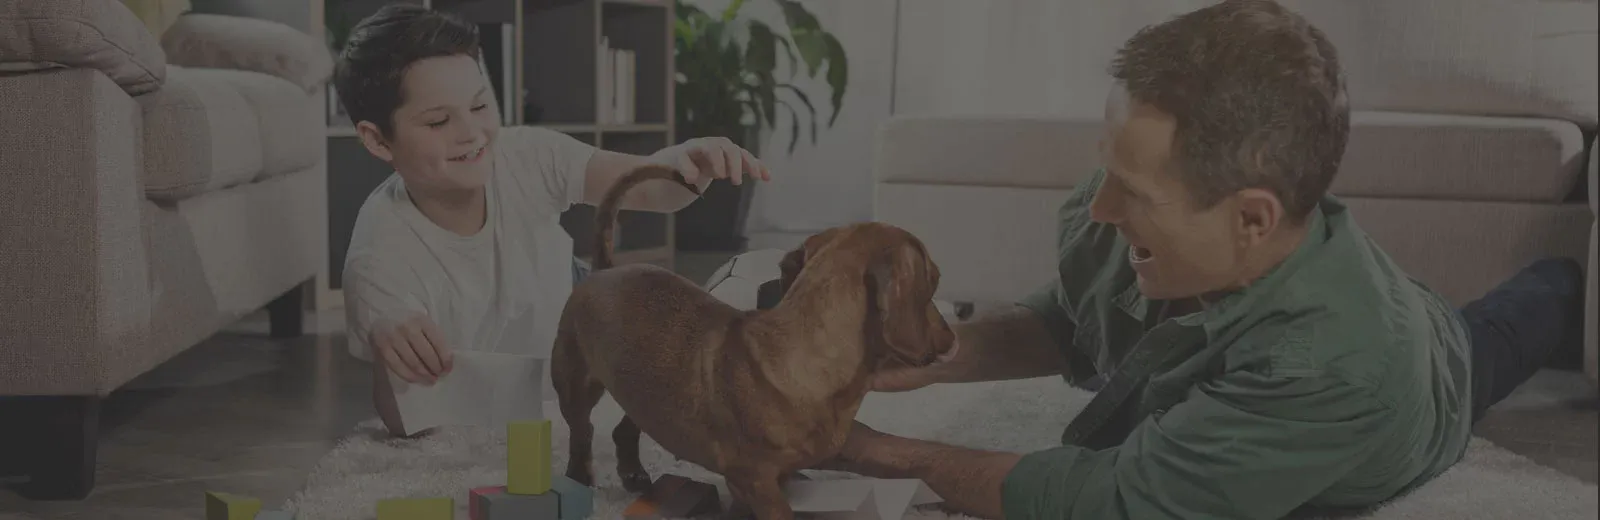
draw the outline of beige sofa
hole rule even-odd
[[[4,424],[0,471],[29,475],[18,491],[35,498],[81,498],[93,488],[99,399],[249,313],[269,306],[274,335],[299,334],[304,287],[317,275],[325,246],[325,130],[323,86],[331,74],[331,59],[320,40],[280,24],[239,18],[187,14],[158,37],[117,0],[0,1],[0,233],[0,424]]]
[[[1332,190],[1349,204],[1368,233],[1406,269],[1459,306],[1480,295],[1536,257],[1555,254],[1584,260],[1592,255],[1595,213],[1578,186],[1589,163],[1586,140],[1574,123],[1548,119],[1361,112],[1354,115],[1353,130],[1344,165]],[[875,219],[905,227],[924,239],[944,274],[939,297],[946,301],[1012,302],[1050,280],[1054,274],[1056,210],[1068,191],[1097,167],[1098,120],[1066,117],[907,116],[893,119],[882,128],[875,159]],[[1592,374],[1595,362],[1592,352],[1587,364]]]

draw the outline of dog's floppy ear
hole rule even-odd
[[[934,345],[926,303],[932,298],[933,288],[920,256],[909,251],[910,246],[901,246],[899,250],[886,252],[870,263],[866,275],[873,294],[884,340],[889,348],[903,359],[918,360]]]
[[[780,272],[780,284],[781,294],[787,294],[794,284],[804,266],[809,240],[788,253],[782,258],[779,264]]]

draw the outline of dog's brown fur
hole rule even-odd
[[[763,520],[793,518],[781,485],[794,472],[815,466],[839,453],[868,388],[870,373],[888,363],[926,365],[953,347],[954,335],[931,301],[940,275],[921,242],[909,233],[890,225],[871,223],[839,227],[812,236],[780,263],[785,296],[774,309],[746,312],[727,305],[676,273],[650,265],[613,266],[609,249],[619,199],[629,187],[648,179],[682,180],[669,168],[647,167],[628,174],[609,191],[599,209],[595,272],[574,289],[562,314],[552,356],[552,375],[563,415],[570,427],[570,455],[566,476],[592,486],[592,409],[608,390],[626,414],[611,434],[617,448],[619,477],[630,492],[643,493],[652,483],[638,456],[641,430],[675,456],[723,475],[734,499],[730,517],[750,513]]]

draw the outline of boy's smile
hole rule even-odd
[[[393,114],[394,130],[392,137],[384,140],[374,127],[367,144],[375,155],[391,163],[406,184],[408,190],[426,197],[453,198],[481,191],[492,169],[492,161],[483,160],[493,151],[492,145],[500,127],[499,109],[475,58],[465,55],[427,57],[415,62],[405,70],[401,83],[402,102]]]

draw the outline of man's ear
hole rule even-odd
[[[1287,222],[1285,210],[1280,200],[1273,193],[1262,189],[1251,188],[1240,191],[1235,197],[1235,205],[1237,213],[1238,235],[1243,245],[1260,244]]]
[[[378,127],[370,121],[362,121],[355,126],[356,133],[360,138],[363,144],[371,154],[386,162],[393,162],[393,155]]]

